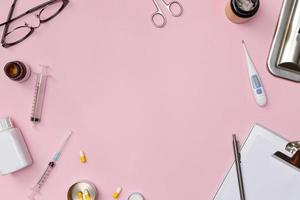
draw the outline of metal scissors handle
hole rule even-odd
[[[159,28],[163,28],[166,25],[167,21],[167,20],[164,14],[157,1],[158,0],[153,0],[153,4],[154,3],[156,7],[156,11],[152,14],[151,19],[155,27]],[[177,1],[176,0],[169,3],[165,2],[165,0],[161,0],[163,4],[172,15],[174,17],[180,17],[183,13],[183,6]],[[162,19],[162,21],[163,22],[159,23],[154,19],[158,17]],[[179,10],[177,11],[173,10],[177,7]]]

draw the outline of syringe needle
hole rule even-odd
[[[35,185],[32,190],[32,192],[30,196],[29,197],[30,200],[34,200],[37,193],[39,193],[43,185],[45,184],[53,169],[56,165],[56,163],[59,159],[61,154],[67,143],[71,137],[73,133],[71,130],[68,135],[64,141],[63,142],[61,146],[55,154],[53,158],[52,158],[48,164],[47,168],[46,169],[39,180]]]
[[[61,155],[61,154],[67,143],[71,137],[73,133],[71,130],[68,135],[64,141],[63,142],[61,146],[55,154],[53,158],[54,161],[58,161]]]

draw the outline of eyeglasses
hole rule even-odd
[[[7,48],[17,44],[23,41],[27,38],[33,33],[36,28],[40,27],[41,24],[49,21],[55,17],[66,7],[69,2],[69,0],[51,0],[35,7],[16,17],[12,18],[13,12],[14,11],[17,0],[14,0],[13,4],[11,6],[6,22],[0,24],[0,27],[4,25],[5,25],[4,28],[1,40],[2,46],[5,48]],[[39,19],[39,24],[36,26],[31,26],[26,23],[22,26],[19,26],[10,31],[8,30],[10,24],[18,19],[39,10],[41,11],[35,16]]]

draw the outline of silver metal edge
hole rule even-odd
[[[289,18],[289,12],[292,8],[293,2],[298,0],[284,0],[282,5],[281,10],[277,24],[269,53],[267,64],[269,70],[274,76],[297,82],[300,82],[300,73],[294,72],[296,71],[291,71],[287,69],[283,69],[277,66],[278,59],[280,55],[281,51],[281,46],[283,41],[287,26]]]

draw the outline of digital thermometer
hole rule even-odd
[[[242,42],[244,50],[246,57],[248,69],[249,77],[251,83],[253,94],[255,98],[257,104],[262,107],[266,105],[267,101],[267,99],[263,85],[261,80],[255,68],[255,66],[250,56],[248,51],[244,39]]]

